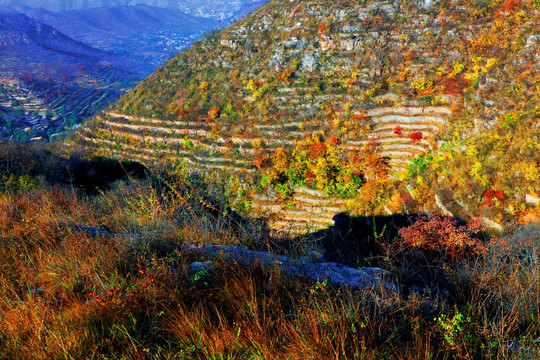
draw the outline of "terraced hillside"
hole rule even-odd
[[[121,99],[113,108],[86,125],[77,142],[93,152],[145,161],[182,162],[208,170],[234,174],[229,181],[235,204],[241,208],[254,208],[276,215],[275,228],[290,227],[296,232],[331,224],[333,215],[344,210],[356,214],[388,214],[435,208],[465,217],[482,216],[500,223],[512,218],[532,220],[537,215],[540,174],[539,114],[540,64],[539,34],[540,5],[532,0],[474,2],[456,0],[426,1],[368,1],[274,0],[222,32],[210,36],[181,53]]]
[[[6,13],[0,12],[0,138],[24,142],[29,141],[50,140],[65,132],[65,127],[72,127],[93,115],[118,98],[134,85],[137,78],[128,65],[130,61],[123,59],[116,55],[102,51],[75,40],[53,28],[39,21],[19,13]]]

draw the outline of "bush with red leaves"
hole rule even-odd
[[[337,137],[333,137],[330,139],[330,143],[335,146],[339,145],[341,143],[340,139],[337,138]]]
[[[499,204],[503,203],[506,198],[506,196],[502,191],[491,189],[489,189],[484,193],[485,203],[488,207],[494,207],[498,204]]]
[[[353,116],[353,119],[358,120],[366,120],[366,116],[362,114],[357,114]]]
[[[412,50],[412,51],[409,50],[406,54],[406,61],[412,60],[413,59],[417,57],[418,55],[416,50]]]
[[[465,225],[459,225],[455,219],[446,216],[421,214],[413,224],[399,230],[400,240],[392,245],[398,246],[410,254],[415,253],[422,256],[426,259],[453,260],[463,259],[468,256],[475,256],[486,252],[487,248],[477,235],[484,229],[483,224],[481,220],[475,220]]]
[[[315,179],[315,175],[311,172],[307,172],[306,175],[306,183],[311,186],[313,183]]]
[[[413,141],[420,141],[422,138],[422,133],[420,132],[412,132],[410,135],[410,139]]]
[[[267,153],[261,149],[258,149],[256,154],[254,158],[254,163],[257,168],[261,170],[268,168],[270,165],[270,159]]]
[[[187,111],[184,109],[180,109],[182,110],[177,111],[177,115],[181,118],[185,118],[189,115]]]
[[[508,0],[501,4],[501,11],[503,11],[510,12],[514,10],[518,7],[520,3],[519,0]]]
[[[286,70],[285,70],[281,73],[278,76],[278,81],[283,82],[287,84],[293,83],[292,78],[294,75],[295,74],[288,69]]]

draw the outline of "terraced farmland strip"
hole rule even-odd
[[[207,125],[182,121],[173,121],[143,117],[136,117],[109,111],[109,119],[104,119],[103,123],[108,127],[107,132],[119,139],[134,139],[152,146],[176,145],[178,149],[153,148],[141,150],[126,144],[121,145],[124,150],[112,149],[107,150],[119,156],[134,158],[140,157],[145,161],[151,161],[153,155],[173,159],[181,159],[195,166],[211,170],[220,169],[234,172],[240,170],[251,172],[255,171],[252,158],[257,152],[257,148],[251,148],[251,143],[260,142],[267,151],[274,151],[283,146],[293,146],[296,139],[303,138],[315,131],[329,126],[328,121],[293,121],[280,124],[254,124],[251,131],[243,126],[234,126],[227,130],[243,136],[214,136]],[[338,147],[342,149],[356,150],[375,142],[378,146],[378,153],[390,158],[389,163],[395,172],[404,171],[412,158],[429,150],[433,141],[441,134],[447,124],[446,117],[451,114],[448,108],[433,106],[407,106],[389,107],[388,106],[353,112],[353,114],[364,114],[374,127],[366,138],[357,140],[345,139]],[[276,198],[258,195],[254,197],[252,207],[260,212],[276,219],[271,225],[273,230],[281,233],[296,235],[319,229],[325,229],[333,224],[332,216],[346,210],[347,199],[326,196],[320,191],[304,187],[296,187],[289,202],[283,202]],[[292,89],[281,92],[288,94],[278,98],[277,108],[282,108],[288,111],[297,111],[307,119],[312,112],[311,108],[317,105],[305,103],[305,96]],[[195,146],[208,151],[220,151],[223,155],[203,155],[189,149],[182,149],[186,138],[196,142]],[[351,96],[346,94],[326,94],[312,97],[320,101],[342,100]],[[408,135],[414,132],[420,132],[423,139],[412,141]],[[227,156],[230,152],[230,142],[236,147],[236,158],[232,159]],[[110,148],[114,146],[114,141],[104,140],[102,144]],[[394,133],[398,125],[403,135]],[[213,137],[214,143],[208,144],[205,140]]]
[[[110,151],[117,152],[116,146],[120,146],[124,149],[129,150],[130,153],[140,154],[145,153],[150,154],[142,156],[148,160],[148,156],[159,154],[164,157],[184,160],[192,164],[212,169],[217,169],[240,170],[250,172],[254,172],[255,171],[253,163],[251,161],[236,159],[230,159],[218,157],[202,156],[196,154],[192,151],[176,149],[175,151],[156,148],[143,148],[122,143],[107,140],[91,139],[92,142],[100,145],[101,152],[106,153]],[[156,140],[155,138],[151,140]]]
[[[385,115],[399,115],[406,116],[422,115],[426,115],[451,116],[451,111],[449,108],[441,106],[426,106],[424,107],[377,107],[367,110],[366,115],[370,117],[373,117]]]
[[[273,231],[279,234],[301,235],[319,230],[323,230],[328,228],[333,224],[327,223],[299,222],[283,221],[279,220],[271,223],[271,227]]]
[[[313,224],[330,226],[333,225],[333,216],[328,217],[317,215],[312,214],[304,212],[294,211],[281,211],[280,214],[281,219],[286,220],[297,223],[313,223]]]
[[[414,124],[423,123],[430,124],[437,123],[446,126],[447,124],[445,117],[437,115],[427,115],[409,116],[390,114],[385,114],[379,116],[371,117],[371,121],[375,124],[388,123],[393,123],[397,125],[404,124]]]
[[[393,138],[397,137],[393,130],[382,130],[378,131],[374,131],[369,134],[368,135],[368,139],[380,139]],[[437,134],[425,129],[421,127],[419,127],[410,132],[417,132],[421,133],[422,137],[432,138],[436,138]]]
[[[393,132],[398,125],[402,130],[409,131],[418,131],[420,125],[422,128],[437,134],[441,133],[441,127],[437,125],[429,123],[419,123],[407,124],[401,123],[397,124],[387,123],[377,123],[372,131],[392,130]]]
[[[407,145],[414,144],[420,144],[425,146],[429,148],[430,144],[426,139],[422,139],[419,141],[413,141],[407,138],[393,136],[395,137],[387,137],[383,139],[377,139],[375,142],[378,146],[387,148],[393,146],[393,144],[403,144]],[[353,149],[357,149],[370,144],[374,140],[362,140],[358,141],[352,140],[347,140],[341,144],[337,146],[340,148]]]
[[[119,127],[131,129],[139,131],[146,131],[157,132],[170,135],[174,134],[182,136],[187,135],[192,135],[204,137],[211,135],[210,131],[202,129],[184,129],[180,130],[175,128],[167,127],[154,126],[150,127],[144,125],[134,124],[126,124],[103,120],[103,124],[115,127]]]

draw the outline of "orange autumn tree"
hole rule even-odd
[[[377,153],[373,147],[367,147],[363,150],[357,151],[351,151],[340,148],[340,140],[334,137],[324,140],[320,134],[315,134],[297,142],[293,149],[280,148],[268,157],[264,167],[260,167],[263,174],[262,185],[278,189],[284,198],[292,193],[292,189],[296,186],[305,186],[322,191],[328,195],[337,195],[345,198],[357,195],[363,187],[388,179],[389,166],[386,159]]]

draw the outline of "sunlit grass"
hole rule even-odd
[[[255,220],[234,220],[216,204],[202,197],[198,188],[182,177],[161,175],[161,182],[152,177],[123,181],[94,195],[86,195],[67,186],[38,185],[32,189],[0,192],[0,358],[21,359],[373,359],[534,358],[538,356],[540,331],[540,229],[538,225],[518,226],[504,236],[507,247],[492,243],[484,252],[423,263],[418,256],[408,258],[402,246],[383,247],[390,253],[370,261],[392,272],[402,288],[399,294],[376,287],[354,290],[333,287],[330,282],[313,283],[307,279],[286,275],[277,267],[267,267],[255,264],[247,268],[223,259],[212,259],[212,271],[194,274],[190,270],[191,262],[207,260],[182,248],[183,243],[242,245],[255,249],[270,247],[274,241]],[[98,237],[73,225],[100,226],[103,231]],[[289,245],[278,249],[295,254],[299,251]],[[391,241],[381,236],[378,241]]]

